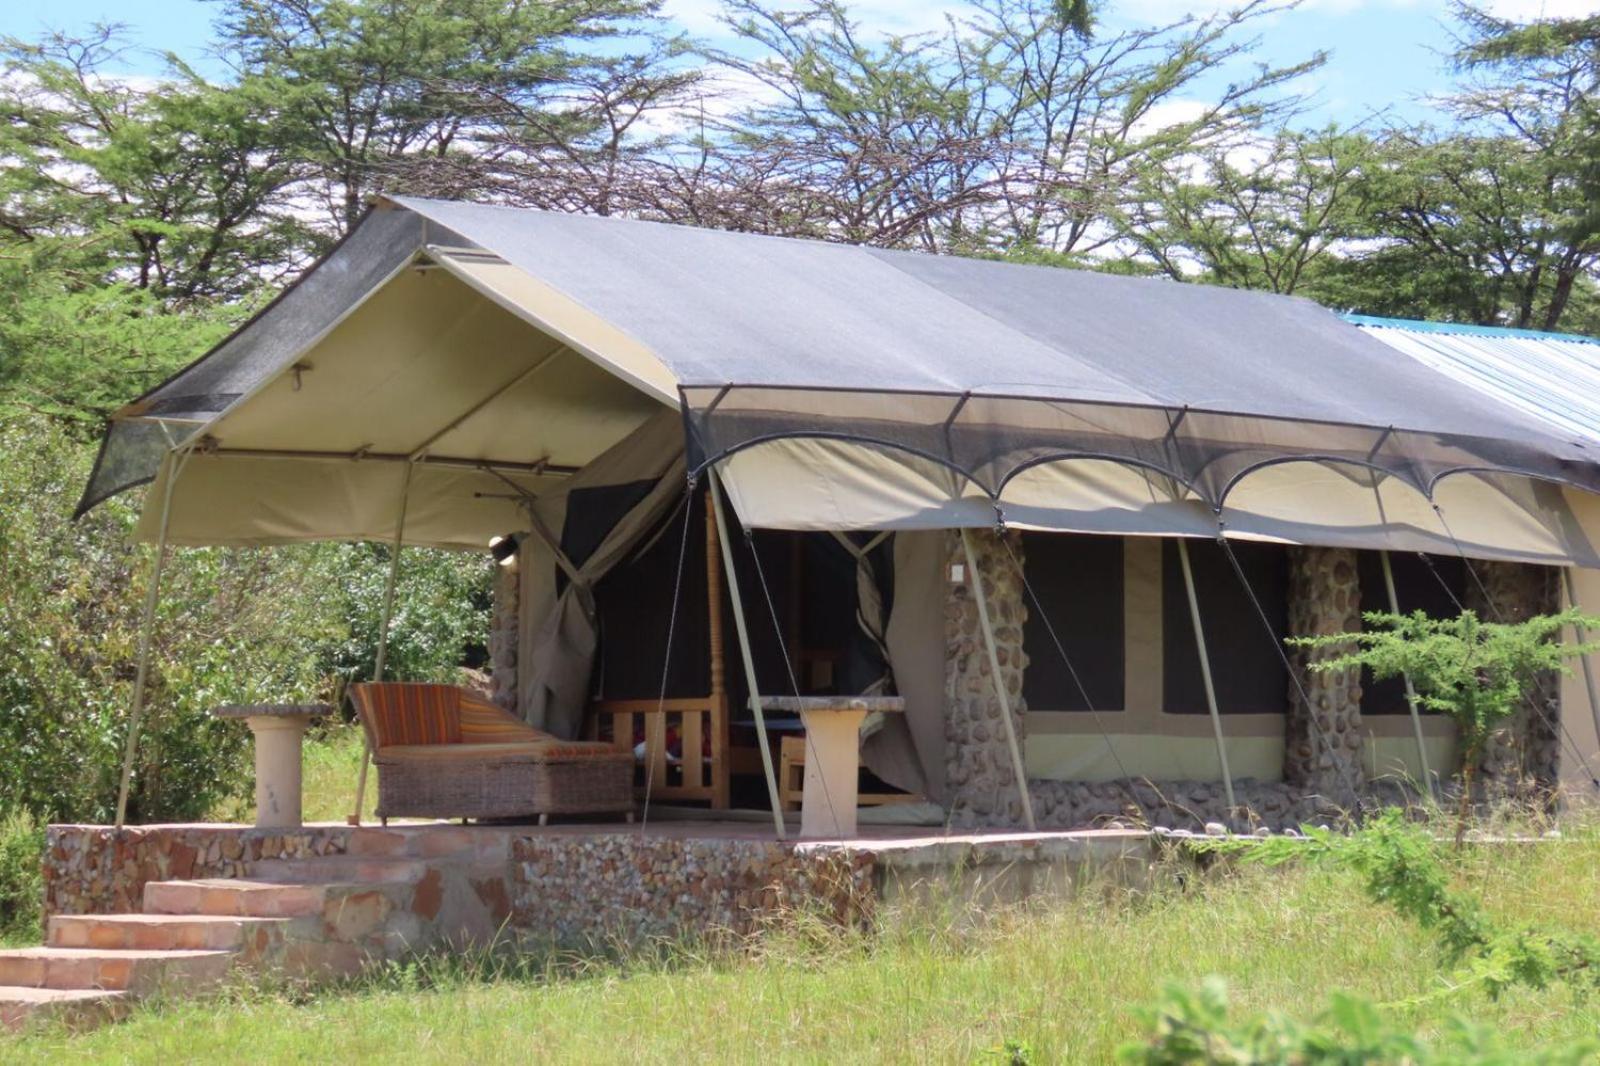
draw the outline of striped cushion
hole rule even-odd
[[[460,744],[462,738],[460,715],[461,689],[452,685],[409,683],[353,684],[351,692],[359,713],[372,731],[375,746]]]
[[[461,742],[468,744],[510,743],[554,738],[549,734],[533,727],[491,703],[470,694],[462,694],[460,701],[459,715]]]

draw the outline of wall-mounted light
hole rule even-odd
[[[489,549],[496,563],[502,566],[509,566],[516,558],[522,539],[522,533],[511,533],[492,538],[489,543]]]

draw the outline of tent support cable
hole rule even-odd
[[[755,719],[758,743],[772,810],[775,833],[780,841],[787,838],[762,704],[739,586],[726,525],[726,510],[723,505],[718,475],[713,467],[708,473],[713,505],[716,513],[718,535],[747,683],[750,706]]]
[[[1129,782],[1128,790],[1130,797],[1143,814],[1143,807],[1133,793],[1131,786],[1133,780],[1117,751],[1099,711],[1094,704],[1083,681],[1067,653],[1062,642],[1041,601],[1028,579],[1021,560],[1002,536],[1001,542],[1004,546],[1021,581],[1030,601],[1066,668],[1086,707],[1092,716],[1122,779]]]
[[[1581,670],[1584,678],[1587,697],[1595,724],[1597,737],[1600,737],[1600,701],[1597,697],[1595,677],[1589,654],[1579,656]],[[1563,568],[1563,578],[1569,606],[1582,610],[1578,599],[1575,585],[1570,568]],[[1587,642],[1588,634],[1585,627],[1579,625],[1574,627],[1576,640],[1580,645]]]
[[[391,543],[391,557],[386,578],[373,680],[381,684],[385,674],[388,643],[408,506],[409,494],[414,463],[408,463],[405,468],[396,518],[395,533]],[[360,826],[366,785],[373,753],[371,738],[364,729],[363,757],[359,771],[354,808],[346,820],[349,825]]]
[[[1429,765],[1418,699],[1415,688],[1409,673],[1401,672],[1411,721],[1417,747],[1423,780],[1430,794],[1437,794],[1437,783]],[[1387,549],[1382,549],[1380,555],[1388,602],[1391,613],[1399,616],[1400,610],[1390,555]]]
[[[963,528],[960,532],[970,582],[976,604],[992,675],[1025,823],[1029,831],[1038,831],[1027,783],[1025,765],[1010,708],[1010,700],[1004,683],[986,597],[971,540],[970,530]]]
[[[145,701],[152,636],[162,577],[168,550],[168,537],[171,506],[175,484],[193,451],[191,444],[168,452],[167,480],[164,487],[156,552],[141,617],[136,672],[131,702],[128,731],[120,774],[114,826],[118,831],[124,827],[133,771]]]
[[[1559,733],[1559,740],[1564,741],[1571,754],[1575,756],[1594,788],[1600,791],[1600,781],[1559,714],[1553,719],[1548,711],[1531,694],[1524,692],[1522,701],[1549,727],[1554,727]],[[1465,552],[1464,547],[1453,532],[1439,504],[1430,500],[1431,505],[1442,527],[1487,606],[1498,624],[1507,624],[1504,615],[1489,593],[1488,588]],[[1429,564],[1435,575],[1460,610],[1466,609],[1433,567],[1430,559]]]
[[[661,734],[664,745],[667,732],[664,727],[665,703],[670,674],[671,658],[677,626],[690,525],[693,511],[692,502],[697,486],[695,479],[690,477],[680,504],[683,514],[683,519],[670,613],[663,654],[663,663],[658,698],[657,713],[663,723]],[[645,786],[639,829],[642,837],[647,828],[653,783],[654,758],[650,756],[647,740],[645,761],[646,765]],[[685,761],[691,756],[684,750],[680,756]],[[628,737],[629,751],[632,752],[632,738]],[[700,753],[694,753],[695,758],[701,758]]]
[[[749,527],[743,528],[747,549],[751,556],[772,624],[774,635],[782,655],[791,690],[797,701],[802,696],[772,594]],[[819,773],[816,778],[822,789],[823,798],[831,818],[837,823],[837,813],[825,778]],[[817,757],[808,731],[805,736],[807,759],[814,761]]]
[[[1230,818],[1237,809],[1233,780],[1229,766],[1222,724],[1215,689],[1186,539],[1179,537],[1177,544],[1187,595],[1200,667],[1222,775]]]

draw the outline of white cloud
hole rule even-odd
[[[1578,18],[1600,14],[1600,0],[1490,0],[1486,5],[1489,12],[1497,17],[1522,22],[1543,18]]]
[[[848,5],[850,17],[867,33],[883,37],[943,31],[949,17],[969,17],[973,12],[971,5],[953,0],[857,0]],[[728,37],[728,28],[718,20],[723,10],[722,0],[666,0],[662,13],[693,35],[712,39]],[[802,9],[804,5],[798,0],[773,4],[779,9]]]

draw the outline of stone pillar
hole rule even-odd
[[[509,565],[494,567],[491,620],[488,644],[492,702],[515,715],[518,709],[518,682],[517,661],[520,614],[520,566],[515,561]]]
[[[1339,649],[1311,649],[1290,648],[1290,659],[1311,703],[1308,707],[1291,677],[1284,768],[1286,781],[1297,788],[1323,796],[1341,806],[1350,806],[1365,786],[1364,736],[1361,721],[1361,676],[1358,667],[1329,672],[1309,669],[1312,663],[1338,657]],[[1343,548],[1296,546],[1288,548],[1290,568],[1288,618],[1289,636],[1318,636],[1358,632],[1361,628],[1361,597],[1355,551]]]
[[[1020,826],[1023,820],[1020,799],[976,604],[969,582],[975,575],[966,575],[967,580],[949,582],[945,619],[945,756],[950,815],[954,825]],[[984,581],[1003,680],[1009,699],[1018,742],[1025,742],[1025,709],[1022,691],[1027,658],[1023,648],[1027,610],[1021,578],[1010,556],[1023,560],[1020,534],[1004,534],[1012,551],[1008,553],[996,532],[975,530],[971,532],[979,579]],[[947,535],[947,578],[956,565],[965,572],[966,562],[960,533]]]
[[[1559,782],[1560,736],[1559,674],[1548,672],[1540,676],[1521,709],[1488,739],[1479,766],[1485,797],[1502,797],[1523,792],[1529,787],[1538,790],[1553,790]],[[1559,574],[1555,568],[1531,564],[1472,560],[1467,581],[1463,604],[1488,622],[1518,623],[1538,614],[1554,613],[1560,609]],[[1534,705],[1544,713],[1531,713]]]

